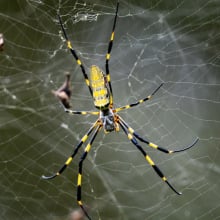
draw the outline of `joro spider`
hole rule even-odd
[[[117,2],[113,26],[111,35],[106,56],[105,73],[97,66],[93,65],[90,69],[90,81],[81,61],[73,48],[65,30],[59,14],[58,15],[59,22],[65,38],[66,40],[67,46],[75,59],[77,63],[80,67],[84,77],[86,85],[87,85],[94,102],[94,106],[100,111],[74,111],[69,109],[64,106],[65,111],[70,114],[74,115],[75,114],[87,115],[88,114],[94,115],[98,115],[98,118],[95,122],[81,139],[71,155],[66,161],[64,165],[60,168],[58,172],[50,176],[42,176],[43,179],[52,179],[60,175],[70,164],[77,153],[79,149],[87,140],[91,136],[90,140],[88,142],[80,159],[79,163],[77,183],[77,200],[78,204],[82,209],[87,218],[91,219],[83,205],[81,198],[82,180],[83,163],[86,158],[97,135],[103,127],[105,133],[115,131],[119,131],[120,126],[123,131],[131,142],[142,154],[151,167],[152,167],[157,174],[176,194],[181,195],[169,182],[162,172],[147,153],[138,142],[138,140],[148,145],[148,146],[167,154],[170,154],[184,151],[189,149],[194,146],[198,142],[198,138],[195,139],[192,144],[183,148],[179,150],[169,150],[159,146],[142,137],[127,124],[118,113],[120,111],[131,108],[140,104],[152,98],[161,87],[162,87],[163,83],[158,86],[150,95],[134,103],[117,108],[114,108],[113,101],[113,95],[110,76],[109,67],[110,54],[112,49],[115,32],[116,23],[118,15],[119,2]]]

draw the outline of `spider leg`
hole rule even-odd
[[[69,166],[72,161],[74,157],[77,153],[79,149],[85,141],[86,141],[93,130],[98,124],[98,120],[97,120],[88,131],[82,138],[79,143],[74,150],[74,151],[70,157],[68,157],[68,158],[64,164],[60,169],[59,171],[54,174],[50,176],[47,176],[43,175],[42,178],[47,180],[48,179],[52,179],[60,175],[67,167],[68,166]]]
[[[90,114],[91,115],[99,115],[99,112],[97,111],[76,111],[65,108],[64,107],[65,112],[71,115],[77,114],[84,115]]]
[[[91,88],[87,73],[86,72],[84,67],[81,61],[73,48],[71,43],[69,39],[68,38],[67,34],[65,30],[60,16],[58,12],[58,16],[59,22],[61,26],[62,32],[63,30],[64,37],[65,37],[68,49],[70,50],[77,63],[80,67],[85,79],[86,85],[88,86],[91,96],[93,96],[92,88]]]
[[[128,125],[119,115],[120,120],[122,123],[126,128],[129,132],[142,142],[147,144],[147,145],[164,153],[170,154],[180,152],[185,151],[191,148],[197,143],[199,139],[197,138],[189,145],[179,150],[169,150],[165,148],[159,146],[151,142],[146,139],[143,138]]]
[[[126,127],[121,121],[120,119],[119,122],[119,123],[125,133],[130,141],[134,144],[137,148],[144,156],[147,161],[158,175],[166,184],[167,182],[167,184],[176,194],[180,195],[183,193],[178,192],[169,182],[162,172],[159,168],[150,157],[146,152],[141,146],[136,139],[129,131]]]
[[[110,76],[109,67],[110,54],[112,49],[115,33],[115,29],[116,25],[117,17],[119,5],[119,2],[117,1],[116,9],[115,14],[113,26],[111,35],[108,47],[108,50],[106,56],[106,65],[105,63],[106,71],[106,78],[109,86],[110,92],[110,106],[114,105],[113,104],[113,93],[112,89]]]
[[[122,110],[131,108],[140,104],[152,98],[153,95],[162,87],[163,83],[161,83],[153,92],[153,93],[145,98],[138,101],[134,103],[120,107],[115,109],[116,112],[118,112]]]
[[[87,155],[91,148],[92,144],[96,137],[99,131],[100,131],[101,125],[99,125],[94,132],[92,137],[91,138],[84,151],[83,155],[82,155],[79,163],[79,167],[77,183],[77,200],[78,204],[81,208],[86,216],[87,216],[87,218],[91,220],[91,219],[88,214],[83,205],[81,198],[82,181],[83,162],[86,159]]]

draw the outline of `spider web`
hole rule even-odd
[[[179,154],[167,155],[143,145],[154,161],[163,170],[170,182],[184,194],[178,197],[157,176],[141,155],[122,132],[105,135],[101,130],[84,165],[82,188],[82,199],[93,219],[118,219],[122,220],[135,219],[153,220],[158,219],[200,219],[220,219],[219,194],[220,150],[220,99],[219,52],[220,48],[219,21],[219,1],[212,0],[188,1],[181,0],[171,1],[127,1],[121,0],[115,39],[110,62],[110,67],[115,106],[119,107],[136,101],[149,95],[162,81],[164,85],[158,92],[153,99],[135,108],[120,112],[125,121],[142,136],[148,138],[153,142],[170,149],[178,149],[189,144],[198,136],[200,140],[194,148]],[[60,177],[46,182],[40,178],[42,174],[48,175],[57,171],[95,120],[97,116],[71,116],[66,114],[57,99],[51,94],[51,90],[59,88],[65,78],[64,73],[70,72],[73,92],[71,103],[74,110],[94,110],[93,103],[79,68],[66,48],[55,13],[59,10],[72,43],[87,70],[93,63],[104,69],[105,58],[115,10],[115,1],[101,1],[97,0],[85,1],[66,0],[52,1],[40,0],[12,1],[2,0],[0,4],[1,31],[4,35],[4,51],[0,51],[0,152],[1,178],[0,213],[1,219],[67,219],[70,211],[78,208],[76,201],[76,193],[78,162],[83,149],[81,149],[69,168]]]

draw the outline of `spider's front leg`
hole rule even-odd
[[[88,77],[88,76],[85,69],[84,65],[83,65],[81,60],[79,58],[76,52],[73,48],[71,42],[68,37],[64,27],[60,16],[58,12],[58,17],[61,28],[66,41],[67,47],[70,51],[77,63],[80,67],[84,77],[85,81],[86,84],[88,88],[91,95],[92,96],[93,91],[92,91]]]
[[[106,57],[106,65],[105,63],[106,71],[106,78],[109,85],[110,93],[110,105],[112,108],[113,104],[113,95],[111,83],[109,67],[109,62],[112,48],[115,34],[115,30],[118,14],[119,2],[117,2],[115,14],[113,26],[111,35],[109,43],[107,52]]]

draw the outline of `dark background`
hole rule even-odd
[[[110,62],[110,68],[116,108],[147,96],[163,81],[164,85],[152,100],[120,114],[141,135],[162,146],[172,149],[178,149],[191,143],[198,136],[200,140],[197,145],[189,151],[173,155],[166,155],[142,145],[166,175],[170,181],[183,195],[178,197],[157,176],[141,155],[122,132],[105,135],[102,130],[98,136],[84,165],[83,182],[83,201],[93,219],[148,220],[161,220],[196,219],[203,220],[220,218],[219,196],[220,150],[220,87],[219,64],[220,38],[219,32],[220,20],[220,1],[208,0],[191,1],[177,0],[125,1],[121,0],[114,45]],[[76,196],[77,173],[79,156],[75,158],[70,167],[59,177],[50,181],[45,181],[40,178],[42,174],[48,175],[57,171],[71,153],[73,148],[95,120],[97,116],[71,116],[66,114],[58,101],[51,93],[51,89],[57,89],[63,83],[65,72],[71,72],[73,95],[71,101],[74,110],[94,110],[93,103],[79,68],[63,42],[56,15],[59,10],[72,43],[88,72],[91,65],[95,64],[104,70],[105,56],[111,31],[115,8],[115,1],[82,1],[68,0],[52,1],[38,0],[14,1],[0,0],[0,32],[4,34],[4,51],[0,52],[0,169],[1,174],[0,187],[0,219],[45,219],[60,220],[66,219],[71,210],[77,209]]]

